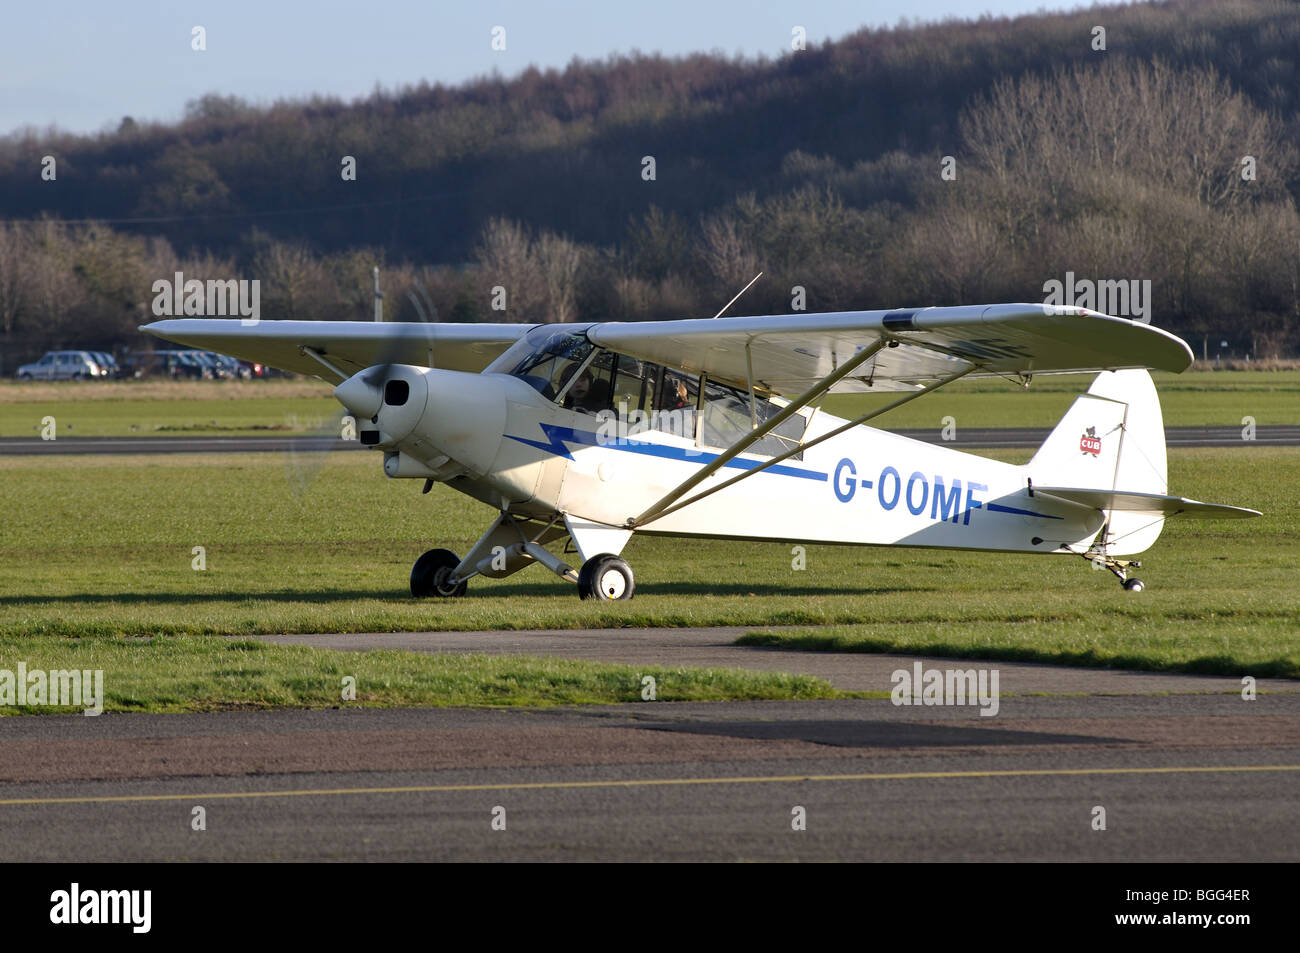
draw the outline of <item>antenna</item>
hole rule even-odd
[[[725,305],[718,313],[714,315],[715,319],[719,317],[733,304],[764,274],[761,270],[750,282]]]

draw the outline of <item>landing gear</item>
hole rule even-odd
[[[578,576],[578,589],[581,600],[594,599],[604,601],[628,600],[632,598],[635,590],[634,577],[630,566],[624,559],[611,554],[605,553],[594,556],[583,564]]]
[[[450,582],[452,574],[461,561],[453,552],[443,549],[434,549],[424,553],[413,565],[410,578],[410,587],[412,595],[418,597],[438,596],[443,597],[459,597],[464,595],[467,589],[467,581],[460,581],[454,584]]]
[[[1117,559],[1109,556],[1104,553],[1094,550],[1087,553],[1080,554],[1090,561],[1095,569],[1106,569],[1117,577],[1126,591],[1139,592],[1145,589],[1144,583],[1138,578],[1129,576],[1129,570],[1141,567],[1140,561]]]

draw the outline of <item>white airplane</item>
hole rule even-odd
[[[386,476],[442,482],[499,510],[498,517],[465,556],[433,548],[416,559],[410,581],[413,596],[461,596],[475,575],[502,579],[536,562],[576,584],[581,598],[630,599],[635,589],[632,568],[619,556],[633,533],[823,544],[858,544],[1074,555],[1111,571],[1130,591],[1144,588],[1127,557],[1151,547],[1169,516],[1250,517],[1259,512],[1168,495],[1164,422],[1148,367],[1180,373],[1193,357],[1184,340],[1156,328],[1083,309],[1034,304],[1000,305],[627,323],[527,325],[215,320],[162,320],[141,329],[180,344],[335,380],[335,396],[359,422],[359,441],[382,452]],[[1001,376],[1028,383],[1035,374],[1100,371],[1026,465],[1008,464],[863,426],[866,420],[963,377]],[[898,391],[898,399],[850,421],[818,409],[828,393]],[[546,546],[569,540],[581,563],[576,570]]]

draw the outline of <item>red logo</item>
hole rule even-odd
[[[1081,452],[1098,456],[1101,451],[1101,440],[1096,436],[1095,427],[1088,427],[1080,439],[1080,448]]]

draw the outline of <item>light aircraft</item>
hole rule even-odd
[[[630,599],[635,589],[633,570],[620,555],[633,533],[820,544],[855,544],[1074,555],[1112,572],[1129,591],[1143,589],[1127,558],[1152,546],[1169,516],[1250,517],[1257,511],[1169,496],[1162,411],[1148,368],[1181,373],[1193,360],[1188,344],[1164,330],[1084,309],[1040,304],[999,305],[619,323],[524,325],[177,319],[147,324],[141,330],[181,344],[333,380],[335,396],[359,422],[359,442],[382,452],[386,476],[441,482],[489,505],[500,514],[465,555],[433,548],[416,559],[409,582],[413,596],[461,597],[475,575],[502,579],[536,562],[576,584],[581,598]],[[1099,371],[1027,464],[1008,464],[864,426],[866,420],[964,377],[1006,376],[1028,384],[1035,374]],[[898,392],[890,403],[847,421],[819,409],[827,393]],[[564,561],[570,542],[579,566]],[[561,556],[546,547],[565,541]]]

